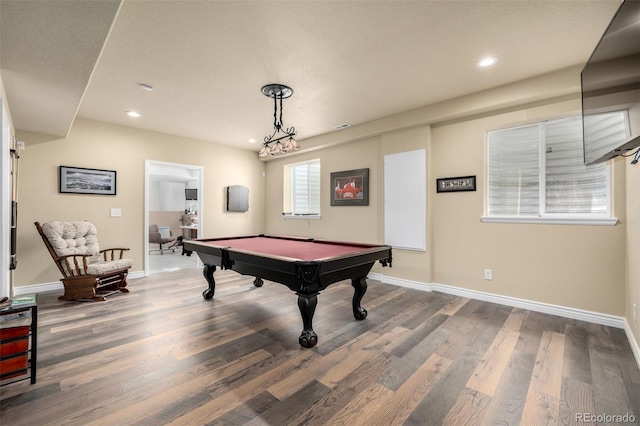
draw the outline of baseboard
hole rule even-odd
[[[53,291],[63,290],[63,285],[59,280],[58,282],[46,283],[25,286],[13,287],[13,296],[19,296],[27,294],[40,293],[48,292]]]
[[[568,307],[506,296],[455,287],[441,284],[432,284],[434,291],[500,304],[563,317],[624,329],[625,325],[625,318],[623,317],[590,311]]]
[[[633,333],[627,320],[625,318],[625,331],[631,347],[633,353],[635,357],[637,363],[640,369],[640,347]]]
[[[145,274],[144,270],[140,270],[136,271],[133,271],[128,274],[127,279],[128,280],[133,279],[142,278],[146,275]]]
[[[414,281],[392,277],[385,276],[381,274],[377,273],[369,273],[368,278],[384,282],[385,283],[394,285],[404,287],[410,288],[422,291],[433,291],[431,284]]]
[[[435,283],[425,283],[385,276],[380,274],[375,273],[368,276],[372,279],[376,279],[389,284],[401,286],[424,291],[433,291],[495,303],[568,318],[624,329],[626,319],[622,317],[567,307],[522,299],[506,296]]]
[[[56,281],[58,282],[45,283],[23,286],[13,287],[13,295],[18,296],[28,294],[41,293],[53,291],[63,291],[64,289],[63,285],[61,281]],[[143,270],[139,271],[135,271],[131,272],[127,275],[127,280],[135,279],[144,277],[144,271]]]

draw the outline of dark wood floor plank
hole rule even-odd
[[[576,416],[579,414],[596,413],[595,407],[593,401],[592,385],[564,376],[563,381],[560,403],[559,424],[566,425],[577,425],[585,422]]]
[[[437,352],[437,349],[445,343],[450,337],[451,331],[442,328],[438,328],[428,335],[401,358],[401,362],[399,362],[385,372],[381,372],[378,382],[388,388],[395,391],[420,367],[432,354],[437,353],[443,358],[448,359]]]
[[[455,297],[446,304],[439,312],[440,313],[445,315],[452,316],[466,304],[469,302],[469,299],[464,297]]]
[[[445,373],[442,378],[425,397],[412,413],[407,420],[407,424],[441,425],[461,393],[466,388],[466,384],[499,331],[495,326],[487,326],[486,323],[497,324],[503,324],[509,314],[510,309],[500,309],[498,305],[486,303],[479,306],[466,320],[461,329],[470,329],[474,332],[469,335],[467,345],[461,350]],[[477,323],[483,324],[478,328]]]
[[[234,391],[225,393],[198,407],[179,417],[168,423],[177,425],[190,424],[203,424],[223,415],[242,404],[243,402],[256,396],[264,389],[269,386],[301,368],[311,361],[316,354],[312,351],[303,351],[297,356],[275,367],[252,380],[234,389]]]
[[[417,344],[426,338],[443,324],[448,318],[448,316],[441,314],[434,314],[434,315],[423,321],[421,325],[414,328],[410,336],[403,341],[402,344],[396,346],[393,350],[393,355],[399,358],[401,358],[414,348],[415,348]]]
[[[515,348],[485,413],[482,424],[491,425],[519,425],[526,400],[526,398],[531,378],[536,360],[536,355],[516,349]]]
[[[270,408],[281,402],[268,392],[264,391],[236,408],[208,423],[206,424],[209,426],[242,426],[246,425],[251,421],[255,419],[262,419],[262,414]]]
[[[405,328],[412,330],[422,325],[435,315],[449,303],[453,298],[453,296],[443,297],[440,295],[429,292],[425,298],[419,301],[421,308],[418,312],[402,323],[400,325]],[[444,316],[444,314],[438,314]]]
[[[541,337],[544,330],[545,314],[537,312],[529,312],[525,321],[520,330],[520,339],[516,349],[536,355],[537,355]]]
[[[287,377],[271,386],[267,390],[278,399],[283,400],[307,384],[315,380],[320,380],[320,377],[327,374],[332,368],[336,368],[346,359],[351,359],[361,352],[362,348],[369,344],[371,340],[375,340],[378,335],[367,331],[357,338],[317,360],[306,368],[293,373]]]
[[[331,390],[324,385],[316,381],[312,381],[299,390],[282,401],[274,405],[264,412],[260,417],[256,417],[247,423],[247,426],[268,424],[271,425],[281,425],[291,423],[291,419],[298,416],[300,412],[304,412],[308,407],[313,406],[325,396]]]
[[[209,383],[216,383],[240,372],[246,371],[256,364],[269,358],[269,354],[263,351],[259,351],[232,363],[219,359],[215,362],[199,359],[204,364],[196,364],[184,372],[166,376],[156,381],[135,388],[125,394],[117,396],[104,396],[103,404],[98,407],[83,407],[77,411],[77,417],[85,422],[94,422],[98,424],[119,424],[148,422],[148,424],[160,424],[156,421],[159,416],[166,418],[177,413],[166,411],[167,407],[175,407],[176,412],[180,407],[188,409],[199,401],[207,401],[211,399]],[[113,407],[121,407],[114,411]]]
[[[589,333],[582,322],[573,321],[567,325],[565,334],[564,369],[563,375],[586,384],[591,384],[592,382],[588,340]]]
[[[581,424],[576,416],[583,412],[640,416],[640,371],[623,330],[451,295],[388,285],[370,279],[362,304],[370,313],[364,321],[355,321],[351,308],[353,289],[348,280],[331,286],[321,293],[313,323],[320,341],[313,349],[300,348],[297,339],[302,327],[296,295],[284,286],[267,281],[261,289],[253,286],[253,279],[230,271],[216,271],[217,290],[214,300],[203,300],[201,293],[207,286],[200,269],[194,268],[129,280],[130,293],[119,295],[103,303],[60,302],[57,292],[39,294],[39,353],[38,382],[31,386],[27,380],[0,387],[0,425],[125,425],[206,424],[379,425],[480,424],[484,425]]]
[[[591,334],[589,342],[591,366],[591,370],[593,379],[593,392],[595,400],[595,408],[597,413],[605,413],[615,415],[622,415],[631,413],[640,415],[634,412],[631,406],[624,382],[621,370],[616,357],[615,351],[608,338],[608,334],[603,331]]]
[[[451,367],[452,361],[433,353],[393,394],[385,403],[373,407],[374,409],[368,412],[365,418],[358,420],[368,424],[401,424],[409,417],[416,407],[423,399],[436,385],[442,381],[445,374]]]
[[[287,420],[286,424],[307,425],[325,425],[358,394],[365,388],[370,386],[374,383],[380,372],[385,370],[390,365],[397,361],[397,359],[388,354],[379,351],[370,353],[366,362],[361,362],[359,367],[349,373],[340,381],[334,384],[326,394],[314,404],[300,409],[297,415],[291,417]]]
[[[622,373],[622,377],[625,382],[629,382],[640,386],[640,369],[637,368],[637,364],[626,335],[625,331],[621,329],[617,329],[609,328],[608,330],[612,345]]]
[[[467,383],[468,388],[481,392],[489,397],[493,396],[500,380],[517,342],[520,334],[504,328],[500,330]]]
[[[339,384],[344,382],[346,377],[352,375],[354,371],[361,369],[362,365],[366,365],[372,362],[372,360],[393,352],[393,349],[397,342],[403,340],[403,336],[410,334],[409,330],[402,328],[398,328],[374,340],[368,338],[365,345],[359,350],[345,358],[340,362],[334,364],[323,374],[318,377],[318,380],[327,386],[333,388]],[[382,370],[375,371],[378,378]]]

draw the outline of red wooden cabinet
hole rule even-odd
[[[32,384],[36,382],[37,325],[37,303],[35,295],[14,297],[12,305],[0,308],[0,386],[26,379],[30,379]]]

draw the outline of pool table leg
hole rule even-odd
[[[367,311],[360,304],[363,297],[367,289],[367,285],[366,278],[358,278],[356,279],[352,279],[352,285],[354,288],[354,295],[352,300],[352,304],[354,316],[356,320],[364,320],[367,316]]]
[[[312,348],[317,344],[318,338],[312,327],[312,322],[317,303],[317,293],[312,295],[307,295],[298,293],[298,304],[301,314],[303,322],[303,330],[299,338],[300,345],[307,348]]]
[[[208,284],[208,288],[203,292],[204,299],[208,300],[213,298],[215,291],[215,284],[214,273],[216,270],[216,265],[209,265],[205,264],[203,270],[203,274]]]

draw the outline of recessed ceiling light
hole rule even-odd
[[[126,114],[130,117],[132,117],[137,118],[142,116],[141,114],[135,111],[126,111]]]
[[[250,143],[255,143],[257,142],[256,139],[252,138],[251,138],[247,141]]]
[[[140,83],[139,86],[142,90],[149,91],[153,91],[153,87],[151,85],[143,83]]]
[[[350,127],[350,124],[346,123],[342,124],[341,124],[335,127],[336,130],[340,130]]]
[[[498,60],[496,57],[485,57],[476,63],[476,67],[483,68],[488,67],[495,64]]]

